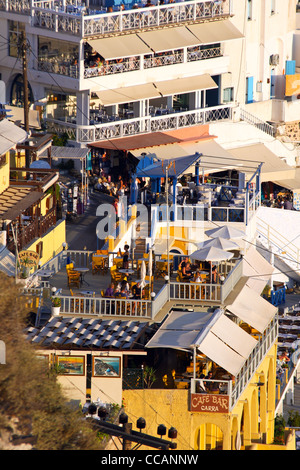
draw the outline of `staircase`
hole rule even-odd
[[[258,129],[274,137],[276,136],[276,127],[273,126],[267,122],[264,121],[241,108],[240,113],[240,119],[252,125]]]

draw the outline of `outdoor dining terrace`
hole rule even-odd
[[[148,271],[148,255],[130,262],[129,268],[116,267],[122,262],[117,253],[111,253],[99,256],[107,260],[107,266],[103,269],[94,270],[92,259],[96,253],[84,251],[76,251],[68,250],[62,252],[30,276],[28,287],[24,289],[26,293],[41,298],[40,306],[37,313],[37,324],[40,320],[40,308],[47,303],[50,309],[49,296],[59,296],[61,303],[59,315],[117,318],[123,317],[145,321],[157,320],[165,315],[172,307],[181,306],[217,305],[222,303],[242,275],[242,259],[232,259],[218,265],[220,276],[216,283],[212,282],[208,270],[203,277],[203,281],[199,283],[178,278],[178,272],[173,270],[174,260],[168,260],[158,255],[153,257],[153,272],[151,277],[147,275]],[[106,297],[105,292],[113,281],[116,287],[125,278],[130,289],[126,297],[118,296]],[[144,279],[143,289],[140,296],[133,296],[132,287]],[[75,277],[72,281],[68,278],[67,267],[72,261]],[[168,277],[167,266],[169,262],[171,266]],[[141,273],[146,266],[146,274]]]
[[[210,0],[206,1],[200,0],[186,2],[180,1],[160,5],[156,2],[146,7],[146,2],[134,3],[124,2],[125,10],[121,9],[121,4],[115,6],[112,12],[108,12],[106,8],[100,6],[95,9],[87,7],[83,2],[76,0],[69,1],[47,0],[36,1],[32,0],[13,1],[0,0],[0,9],[5,11],[19,13],[32,16],[32,25],[58,32],[65,32],[85,37],[108,34],[118,34],[124,32],[159,27],[191,21],[199,21],[206,19],[228,17],[231,12],[231,0],[214,1]]]

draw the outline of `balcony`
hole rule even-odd
[[[134,10],[130,4],[127,10],[108,12],[104,9],[94,10],[82,6],[81,2],[75,1],[64,4],[55,0],[44,1],[24,0],[20,2],[16,0],[9,1],[0,0],[0,9],[6,11],[20,13],[32,16],[32,26],[43,28],[58,32],[63,32],[83,37],[87,37],[99,35],[111,35],[155,28],[190,22],[199,22],[205,20],[224,18],[231,15],[231,0],[225,0],[216,2],[211,0],[207,1],[199,0],[187,2],[180,2],[164,5],[154,5],[145,9],[141,3],[139,8]]]
[[[59,134],[66,133],[70,139],[83,143],[88,143],[110,139],[131,136],[148,133],[171,130],[198,125],[202,125],[211,122],[223,120],[231,120],[232,116],[233,104],[227,104],[213,107],[181,112],[177,112],[166,109],[166,113],[161,116],[153,115],[155,116],[136,117],[132,119],[121,119],[120,116],[111,116],[109,122],[101,124],[96,123],[88,126],[76,125],[76,122],[66,122],[47,118],[47,131]]]

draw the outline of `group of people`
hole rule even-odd
[[[116,298],[131,299],[136,300],[141,299],[144,295],[144,290],[142,289],[141,282],[138,282],[131,287],[131,289],[127,279],[117,283],[112,282],[105,292],[103,297],[110,298]]]
[[[188,257],[184,257],[179,266],[181,270],[183,280],[185,281],[200,282],[198,283],[204,282],[200,272],[200,262],[197,261],[192,265]],[[207,274],[211,275],[211,283],[217,283],[218,277],[217,267],[210,262],[209,263],[208,271],[207,269]]]

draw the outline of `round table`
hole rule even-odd
[[[87,285],[89,285],[86,280],[85,282],[84,276],[89,270],[89,268],[75,268],[76,271],[80,273],[80,282],[82,285],[84,281]]]

